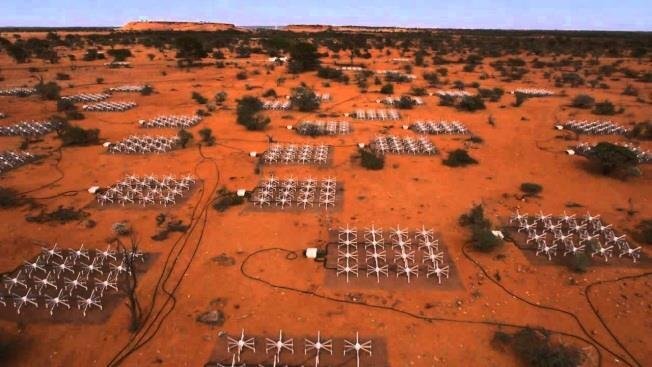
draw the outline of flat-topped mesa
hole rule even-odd
[[[292,32],[322,32],[326,31],[349,32],[380,32],[384,33],[391,32],[414,32],[423,31],[423,29],[415,28],[388,27],[382,26],[360,26],[346,25],[342,26],[324,25],[316,24],[312,25],[308,24],[296,24],[283,27],[284,30]]]
[[[207,22],[194,22],[172,21],[133,21],[127,23],[121,27],[121,30],[126,31],[217,31],[232,30],[236,29],[235,24]]]

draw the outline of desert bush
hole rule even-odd
[[[631,85],[627,85],[624,90],[622,94],[624,95],[631,96],[638,96],[639,94],[639,93],[638,89]]]
[[[317,97],[314,91],[310,88],[306,86],[300,86],[292,90],[290,99],[293,106],[298,108],[299,111],[304,112],[308,112],[313,111],[318,109],[320,105],[320,101]]]
[[[237,113],[237,123],[244,126],[249,130],[264,130],[266,126],[270,123],[270,119],[259,112],[262,111],[263,103],[257,98],[253,96],[245,96],[236,102],[238,102],[236,113]]]
[[[528,95],[527,95],[523,93],[517,92],[513,95],[515,95],[515,101],[513,105],[516,107],[520,107],[528,98]]]
[[[597,164],[604,175],[619,173],[629,174],[633,168],[637,167],[638,161],[637,155],[629,149],[622,146],[606,142],[599,142],[594,148],[590,150],[587,156],[589,160]]]
[[[410,94],[414,96],[425,96],[427,95],[427,91],[426,88],[420,87],[412,87],[410,91]]]
[[[191,95],[191,98],[200,104],[206,104],[208,101],[209,100],[198,92],[194,92],[194,90]]]
[[[579,108],[584,109],[588,109],[592,108],[595,104],[595,100],[592,96],[585,94],[579,94],[574,97],[571,103],[571,107]]]
[[[73,101],[69,100],[58,99],[57,102],[57,110],[58,112],[62,112],[71,111],[76,109],[76,107]]]
[[[482,205],[475,205],[468,213],[462,214],[458,220],[459,225],[466,227],[470,227],[471,231],[471,245],[477,250],[484,252],[489,252],[499,246],[502,242],[499,237],[494,236],[491,230],[492,224],[484,215],[484,209]]]
[[[473,112],[477,110],[486,109],[483,99],[479,96],[475,96],[463,96],[457,104],[456,107],[459,110]]]
[[[439,97],[439,105],[442,106],[454,106],[455,104],[455,99],[453,96],[447,95],[442,95],[440,96]]]
[[[381,170],[384,166],[384,156],[378,154],[370,149],[366,148],[359,148],[359,151],[361,159],[361,165],[365,168],[371,170]]]
[[[107,51],[107,54],[113,57],[115,62],[116,61],[121,62],[126,60],[127,58],[132,57],[133,57],[133,55],[129,49],[111,49]]]
[[[408,96],[401,96],[397,104],[398,109],[409,109],[414,108],[412,107],[416,105],[416,102],[412,97]]]
[[[435,86],[441,83],[440,79],[438,74],[434,72],[426,72],[423,74],[423,78],[432,86]]]
[[[385,74],[385,81],[391,83],[406,83],[411,81],[411,79],[406,75],[399,73],[393,72],[389,72]]]
[[[566,258],[568,259],[566,263],[567,268],[573,272],[578,273],[585,273],[588,269],[591,263],[590,256],[585,253],[579,253],[571,257]]]
[[[349,81],[349,77],[340,70],[335,68],[327,67],[320,67],[317,72],[317,76],[321,78],[326,79],[333,80],[345,83]]]
[[[85,129],[78,126],[70,125],[66,123],[57,132],[58,136],[62,142],[62,146],[84,146],[98,144],[99,142],[99,137],[100,129]]]
[[[25,199],[21,198],[19,192],[15,190],[10,188],[0,187],[0,208],[5,209],[17,207],[23,204],[24,200]]]
[[[53,82],[49,82],[45,83],[41,80],[35,87],[37,94],[44,100],[50,100],[54,101],[59,99],[60,95],[61,88],[57,83]]]
[[[634,232],[634,236],[637,241],[650,245],[652,244],[652,219],[645,219],[640,222],[636,227],[636,231]]]
[[[604,101],[596,103],[593,110],[592,111],[593,114],[600,115],[613,115],[616,113],[616,109],[613,103],[607,100]]]
[[[291,47],[290,52],[290,59],[288,63],[288,71],[291,73],[301,73],[301,72],[317,70],[320,65],[319,56],[316,46],[310,43],[304,42],[298,42]]]
[[[154,90],[153,87],[149,85],[146,85],[141,89],[140,94],[144,96],[148,96],[152,94]]]
[[[179,138],[179,144],[180,144],[182,148],[186,148],[190,141],[193,140],[193,134],[184,129],[182,129],[177,133],[177,137]]]
[[[50,212],[45,211],[41,211],[38,215],[27,215],[25,219],[29,222],[40,223],[58,222],[62,224],[67,223],[73,221],[78,221],[83,219],[89,216],[90,214],[80,209],[76,209],[72,207],[67,207],[59,206],[58,208]]]
[[[207,145],[208,146],[213,146],[216,140],[215,138],[212,134],[212,129],[208,128],[204,128],[198,131],[201,138],[201,141]]]
[[[390,83],[386,83],[388,84],[383,85],[380,90],[380,93],[390,95],[394,93],[394,85]]]
[[[81,120],[85,119],[85,115],[81,112],[77,110],[68,110],[70,111],[65,111],[65,118],[68,120]]]
[[[443,159],[443,164],[450,167],[462,167],[473,164],[477,164],[478,161],[471,157],[466,150],[460,149],[456,149],[448,154],[448,156],[444,161]]]
[[[246,80],[248,77],[248,75],[246,71],[241,71],[236,74],[236,79],[239,80]]]
[[[272,88],[270,88],[262,94],[262,97],[267,98],[276,98],[277,96],[277,95],[276,91]]]
[[[544,330],[537,330],[529,328],[524,328],[513,335],[511,345],[513,350],[524,365],[535,367],[575,367],[580,365],[583,359],[583,355],[580,349],[559,344],[553,343],[548,332]]]
[[[520,185],[520,190],[524,193],[529,196],[533,196],[537,195],[541,193],[543,189],[543,187],[537,183],[525,182]]]
[[[635,124],[630,133],[630,137],[642,140],[652,140],[652,124],[649,120],[645,122],[640,122]]]
[[[57,73],[55,79],[61,81],[70,80],[71,78],[69,74],[63,73]]]
[[[479,96],[484,99],[487,99],[492,102],[496,102],[499,101],[504,93],[504,90],[501,88],[497,88],[497,87],[492,89],[484,88],[479,88],[478,91]]]
[[[219,104],[220,104],[224,103],[227,99],[228,96],[226,92],[222,91],[219,92],[214,95],[214,101]]]
[[[226,211],[229,207],[243,204],[245,198],[238,196],[236,192],[230,191],[224,187],[223,187],[218,190],[216,198],[214,200],[212,205],[214,209],[220,212]]]

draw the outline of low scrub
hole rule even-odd
[[[214,209],[220,212],[226,211],[229,207],[234,206],[240,205],[244,203],[245,197],[238,196],[236,192],[230,191],[224,187],[218,190],[217,195],[212,205]]]
[[[584,356],[581,350],[577,347],[567,346],[553,341],[549,332],[544,329],[535,329],[527,327],[511,335],[503,332],[496,332],[492,340],[494,346],[503,348],[508,347],[512,350],[525,366],[540,367],[573,367],[580,366],[584,360]]]
[[[589,160],[598,166],[598,167],[604,175],[618,174],[619,175],[627,176],[633,173],[638,164],[638,159],[636,154],[628,148],[607,142],[600,142],[587,153],[587,156]]]
[[[630,136],[632,138],[643,140],[652,140],[652,124],[649,120],[645,122],[641,122],[635,124],[631,131]]]
[[[494,235],[491,231],[492,224],[484,215],[484,209],[482,205],[476,205],[467,213],[461,215],[458,221],[459,224],[464,227],[469,227],[471,230],[471,243],[474,249],[484,252],[489,252],[496,248],[502,244],[502,240]]]
[[[26,216],[26,220],[29,222],[40,223],[44,223],[57,222],[61,224],[67,223],[73,221],[79,221],[89,216],[90,214],[80,209],[76,209],[73,207],[67,207],[59,206],[58,208],[50,212],[45,211],[41,211],[38,215],[31,216],[31,215]]]
[[[534,183],[529,182],[525,182],[520,185],[520,190],[528,196],[535,196],[541,193],[543,189],[541,185]]]
[[[270,122],[269,118],[261,114],[263,107],[263,103],[258,98],[251,96],[245,96],[238,100],[237,111],[237,123],[244,126],[247,130],[256,131],[264,130]]]
[[[444,161],[443,159],[443,164],[450,167],[463,167],[468,165],[477,164],[478,161],[471,157],[466,150],[461,149],[457,149],[449,153],[448,157]]]
[[[574,97],[571,103],[571,107],[584,109],[588,109],[592,108],[595,104],[595,100],[592,96],[585,94],[579,94]]]
[[[384,156],[380,155],[368,148],[360,148],[359,151],[361,159],[361,165],[365,168],[371,170],[380,170],[384,168]]]
[[[99,143],[99,137],[100,129],[85,129],[81,127],[73,125],[66,124],[57,131],[58,136],[62,142],[62,146],[81,146],[94,145]]]

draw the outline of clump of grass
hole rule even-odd
[[[591,263],[590,257],[585,253],[579,253],[569,257],[566,264],[568,269],[576,273],[585,273],[588,269]]]
[[[189,229],[189,225],[184,224],[182,220],[178,219],[168,219],[164,214],[160,214],[160,215],[156,217],[157,225],[163,227],[158,233],[151,237],[153,241],[162,241],[167,239],[171,233],[176,232],[184,233]]]
[[[463,167],[468,165],[477,164],[478,161],[471,157],[466,150],[461,149],[457,149],[449,153],[448,157],[444,161],[443,159],[443,164],[450,167]]]
[[[13,208],[23,205],[25,203],[25,199],[21,198],[19,194],[16,190],[9,188],[0,187],[0,208],[4,209]]]

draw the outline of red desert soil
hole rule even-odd
[[[125,24],[120,29],[124,31],[222,31],[236,29],[234,24],[208,22],[203,23],[195,22],[185,22],[163,21],[133,21]]]
[[[494,78],[479,81],[485,87],[538,87],[554,89],[558,96],[529,99],[520,107],[513,107],[511,94],[473,114],[438,105],[437,97],[424,97],[425,105],[404,112],[400,122],[354,121],[351,135],[315,138],[299,136],[285,127],[330,112],[340,116],[357,108],[379,108],[377,86],[362,94],[356,86],[331,82],[328,87],[313,72],[293,77],[282,66],[266,71],[266,56],[257,55],[220,68],[208,67],[186,70],[175,67],[174,50],[162,52],[135,46],[131,69],[107,69],[101,61],[71,65],[67,58],[57,65],[41,64],[17,65],[5,55],[0,55],[1,86],[34,85],[38,74],[52,81],[58,71],[71,74],[71,81],[61,82],[63,95],[103,91],[106,87],[149,82],[157,91],[151,96],[118,94],[110,100],[135,100],[139,106],[125,113],[87,113],[79,126],[100,129],[102,138],[112,142],[132,134],[173,135],[176,130],[140,130],[136,121],[161,115],[192,114],[202,107],[190,98],[193,90],[209,98],[219,91],[228,92],[227,108],[217,110],[190,130],[197,138],[199,129],[211,127],[219,143],[211,147],[192,147],[160,155],[137,156],[108,155],[102,146],[67,148],[56,154],[60,142],[53,133],[29,147],[30,151],[49,155],[41,164],[27,165],[3,175],[0,184],[24,192],[44,186],[28,195],[51,210],[60,205],[84,208],[98,225],[88,229],[80,223],[45,226],[24,221],[31,209],[0,210],[0,271],[10,271],[41,251],[35,241],[104,249],[113,223],[127,219],[136,231],[143,251],[162,254],[140,281],[137,295],[147,310],[165,257],[178,240],[187,245],[176,256],[179,264],[170,279],[182,278],[173,309],[154,337],[125,361],[126,366],[201,366],[208,360],[223,331],[236,335],[243,327],[249,334],[273,336],[281,329],[292,337],[321,333],[336,338],[362,336],[385,338],[390,366],[503,366],[517,363],[511,353],[498,351],[489,345],[496,327],[480,323],[486,321],[548,328],[588,338],[568,315],[533,307],[510,295],[488,279],[461,251],[470,234],[456,222],[475,203],[483,203],[490,219],[497,224],[518,207],[522,212],[597,213],[621,231],[632,229],[642,218],[652,218],[652,169],[643,166],[643,176],[623,181],[588,173],[581,158],[564,155],[572,141],[556,138],[563,134],[551,128],[558,120],[595,118],[590,112],[568,108],[569,98],[534,68],[521,82],[509,84]],[[288,261],[282,251],[268,251],[249,258],[245,271],[270,282],[345,300],[358,296],[373,304],[386,304],[422,316],[459,320],[426,322],[400,313],[331,301],[293,291],[277,289],[244,277],[239,270],[246,257],[261,249],[279,247],[299,252],[307,247],[323,245],[328,239],[328,231],[348,224],[361,229],[372,224],[385,228],[399,225],[413,229],[425,225],[440,233],[463,287],[387,290],[325,286],[326,271],[321,264],[300,258]],[[641,273],[642,269],[617,265],[593,267],[579,276],[563,267],[531,263],[521,250],[508,242],[493,254],[469,253],[492,277],[499,273],[503,287],[534,304],[554,306],[576,314],[593,338],[620,355],[624,354],[590,310],[584,288],[592,282]],[[21,336],[15,366],[104,366],[130,338],[128,308],[119,306],[105,324],[49,324],[0,322],[0,331]],[[342,206],[332,211],[256,211],[246,204],[220,213],[209,207],[216,187],[252,189],[267,174],[300,177],[336,177],[345,187]],[[649,337],[652,332],[652,278],[646,277],[633,281],[609,283],[592,288],[590,296],[606,322],[643,365],[652,365]],[[85,190],[94,185],[108,186],[126,174],[197,174],[204,186],[179,206],[151,209],[99,208]],[[401,125],[420,119],[460,120],[485,141],[478,145],[456,136],[430,136],[442,154],[434,157],[389,156],[383,171],[366,171],[353,158],[356,143],[370,141],[379,132],[414,136]],[[334,97],[316,113],[269,112],[272,122],[265,132],[248,132],[235,122],[235,100],[247,94],[259,95],[270,87],[283,96],[302,82]],[[333,166],[321,169],[306,166],[264,167],[258,176],[250,151],[264,152],[269,135],[281,142],[334,144]],[[627,110],[613,119],[623,124],[650,119],[651,106],[621,94],[628,80],[609,80],[610,89],[566,88],[568,96],[588,92],[598,100],[609,99]],[[57,112],[55,103],[29,98],[0,97],[0,111],[10,115],[1,124],[43,119]],[[163,211],[195,226],[186,235],[174,234],[163,243],[149,240],[156,231],[155,216]],[[226,324],[213,329],[194,320],[217,299],[225,299]],[[480,164],[466,168],[450,168],[440,163],[446,152],[466,146]],[[450,80],[477,81],[481,71],[493,74],[488,58],[475,72],[463,73],[460,64],[447,65]],[[370,69],[398,69],[390,60],[401,56],[395,49],[389,54],[374,52],[372,60],[364,60]],[[555,334],[553,339],[579,347],[588,354],[587,366],[596,365],[597,352],[585,342]],[[518,188],[522,182],[536,182],[545,188],[540,197],[520,199]],[[19,149],[20,138],[0,138],[1,149]],[[235,266],[221,266],[211,259],[223,253],[235,259]],[[603,366],[621,366],[614,356],[602,350]],[[636,83],[646,100],[652,95],[651,84]],[[581,137],[581,141],[619,141],[618,137]],[[650,68],[630,59],[625,64],[636,71]],[[409,92],[410,84],[396,84],[396,95]],[[250,72],[247,80],[238,80],[235,76],[242,68]],[[80,190],[77,195],[48,198],[69,190]],[[568,202],[580,203],[583,208],[568,209]],[[630,205],[638,212],[633,217],[625,214]],[[421,77],[425,68],[415,67],[414,74]],[[159,292],[157,307],[168,297]],[[490,115],[496,120],[495,127],[487,123]],[[151,23],[128,26],[138,30]],[[280,76],[287,79],[280,87],[276,81]],[[649,248],[644,248],[644,257],[652,256]],[[180,273],[194,255],[187,272]],[[69,51],[81,59],[81,50]],[[421,78],[412,84],[427,86]],[[27,70],[37,65],[39,73]]]

